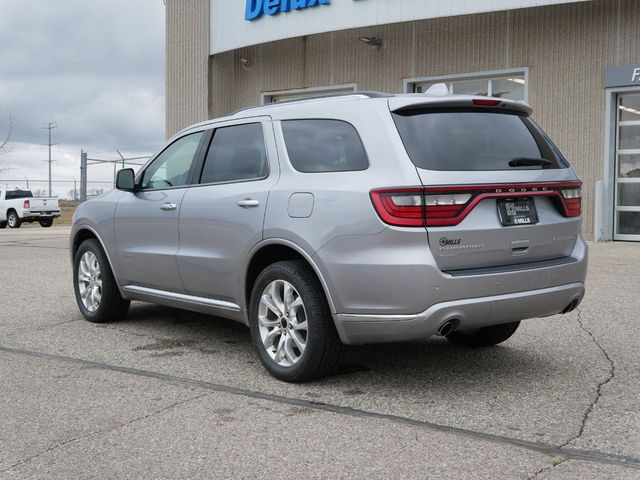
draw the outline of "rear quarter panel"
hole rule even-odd
[[[369,169],[362,171],[314,173],[301,173],[294,169],[288,156],[279,119],[273,119],[281,171],[279,182],[270,194],[266,213],[264,233],[265,239],[284,239],[295,244],[312,257],[324,279],[337,312],[344,311],[341,296],[332,280],[333,273],[329,269],[324,257],[316,254],[324,246],[339,239],[351,242],[377,235],[384,231],[387,227],[379,218],[373,207],[369,193],[372,189],[393,186],[421,185],[415,167],[409,162],[399,163],[397,149],[402,147],[387,132],[396,130],[385,101],[375,102],[367,99],[362,106],[351,103],[349,110],[315,104],[312,113],[304,109],[290,114],[289,119],[315,119],[322,118],[343,120],[353,125],[359,133],[369,160]],[[314,197],[311,214],[303,218],[295,216],[289,204],[293,194],[310,194]],[[426,233],[422,229],[423,247],[426,248]],[[378,104],[372,109],[373,102]]]

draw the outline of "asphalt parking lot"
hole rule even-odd
[[[0,478],[271,478],[277,476],[315,478],[495,478],[518,479],[640,478],[640,273],[640,244],[592,244],[587,295],[579,310],[568,315],[527,321],[510,341],[492,349],[464,350],[438,338],[420,342],[347,348],[336,376],[303,385],[290,385],[270,378],[254,356],[246,327],[226,320],[135,302],[125,320],[100,326],[83,321],[75,305],[67,245],[69,227],[8,229],[0,232]]]

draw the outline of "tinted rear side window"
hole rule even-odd
[[[353,171],[366,170],[369,166],[367,156],[358,133],[352,125],[344,121],[319,119],[317,120],[290,120],[282,122],[282,128],[289,158],[294,168],[299,171],[307,173]]]
[[[553,163],[543,168],[565,168],[568,166],[557,150],[533,122],[526,117],[507,113],[495,113],[469,110],[449,111],[412,110],[392,113],[403,142],[411,160],[419,168],[434,170],[466,171],[473,170],[510,170],[509,161],[519,158],[546,159]],[[524,168],[542,168],[538,166]]]

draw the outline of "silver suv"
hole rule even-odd
[[[82,204],[75,213],[71,240],[75,293],[80,312],[91,322],[107,322],[125,316],[131,300],[146,301],[229,318],[247,324],[260,359],[269,372],[281,380],[299,382],[330,373],[337,363],[341,345],[416,340],[439,334],[458,346],[483,347],[498,344],[513,335],[521,320],[570,312],[583,298],[588,250],[580,235],[581,182],[549,137],[530,119],[531,108],[524,103],[495,98],[448,95],[397,95],[358,93],[352,95],[301,100],[247,109],[225,118],[198,124],[179,133],[135,175],[129,168],[118,172],[117,190]]]

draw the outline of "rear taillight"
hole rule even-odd
[[[397,190],[376,190],[371,192],[372,201],[378,214],[383,221],[388,224],[397,226],[416,227],[420,227],[424,226],[424,200],[423,189],[399,189]]]
[[[572,188],[566,188],[561,190],[564,212],[565,216],[570,217],[575,217],[581,215],[581,206],[582,192],[580,187],[577,186]]]
[[[554,198],[561,214],[567,217],[576,217],[581,215],[581,182],[563,182],[563,183],[499,185],[483,185],[373,190],[371,194],[373,204],[380,218],[389,225],[409,227],[442,227],[459,225],[480,201],[490,198],[500,198],[546,196]]]
[[[30,207],[30,202],[29,200],[25,200],[23,204],[23,208],[25,209],[29,209]]]

